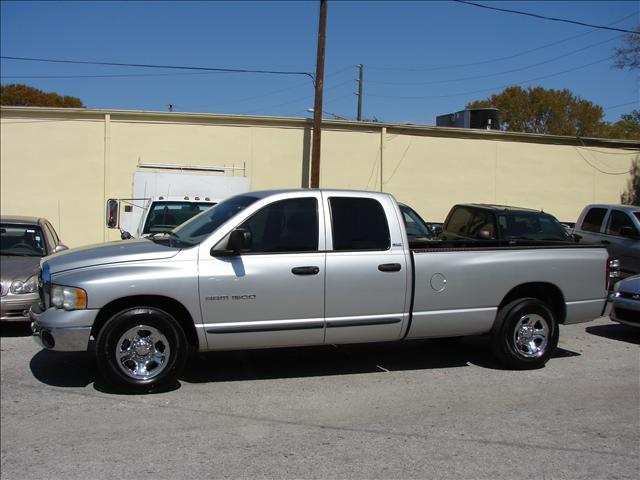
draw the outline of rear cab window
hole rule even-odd
[[[455,207],[453,211],[448,218],[444,227],[444,233],[467,239],[473,239],[492,240],[496,239],[497,233],[497,227],[494,215],[490,212],[467,207]]]
[[[638,235],[638,232],[630,217],[624,212],[619,210],[613,209],[610,216],[605,233],[611,235],[618,236],[622,236],[622,229],[625,227],[631,228],[636,236]]]
[[[391,242],[390,233],[386,215],[382,206],[377,200],[369,198],[349,197],[330,197],[329,201],[332,229],[333,251],[390,250]]]

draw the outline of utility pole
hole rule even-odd
[[[315,81],[315,92],[314,113],[313,132],[310,188],[319,188],[320,180],[320,169],[321,135],[322,110],[323,100],[323,86],[326,30],[327,0],[320,0],[320,9],[318,39],[317,50],[317,61]]]
[[[359,68],[358,91],[357,95],[358,97],[357,120],[360,121],[362,120],[362,101],[363,79],[363,63],[356,66]]]

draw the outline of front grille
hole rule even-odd
[[[6,284],[2,282],[0,282],[0,296],[4,296],[8,294],[9,288],[9,286],[8,281]]]
[[[640,301],[640,294],[636,293],[622,292],[618,292],[618,296],[623,298],[638,301]]]
[[[617,319],[629,322],[636,323],[640,325],[640,313],[636,310],[632,310],[618,307],[614,307],[614,314]]]

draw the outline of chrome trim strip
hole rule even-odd
[[[275,321],[241,322],[213,324],[206,324],[197,327],[206,329],[206,333],[213,334],[244,333],[257,332],[269,332],[294,330],[320,329],[324,328],[324,319],[310,319],[308,320],[295,320]]]
[[[496,307],[484,307],[480,308],[475,308],[457,309],[437,310],[427,311],[413,312],[413,316],[433,315],[437,315],[459,313],[485,312],[495,312],[499,309]]]

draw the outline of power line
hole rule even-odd
[[[111,62],[91,61],[54,59],[26,57],[0,56],[1,59],[21,61],[42,62],[53,63],[76,64],[96,65],[125,67],[148,68],[173,69],[216,72],[237,73],[275,74],[276,75],[299,75],[308,76],[315,83],[315,76],[309,72],[293,71],[263,70],[253,69],[238,69],[214,67],[181,66],[175,65],[165,65],[143,64]]]
[[[312,99],[314,95],[306,95],[303,97],[301,97],[278,104],[269,106],[256,109],[249,110],[241,113],[242,114],[250,114],[263,111],[277,108],[306,100]],[[324,92],[334,90],[339,87],[354,82],[350,78],[349,80],[339,83],[328,88],[324,88]],[[353,93],[348,93],[350,94],[344,96],[351,96]],[[324,103],[331,103],[328,101]],[[337,100],[335,99],[330,101]]]
[[[625,175],[631,173],[631,169],[623,172],[608,172],[591,163],[580,151],[579,148],[574,146],[575,150],[579,155],[590,167],[603,174],[612,176]],[[584,143],[579,136],[578,138],[584,146]]]
[[[531,82],[549,78],[571,72],[597,64],[611,59],[613,57],[609,56],[593,62],[569,69],[551,74],[542,76],[527,80],[516,82],[479,90],[442,95],[430,96],[393,96],[369,94],[364,94],[367,96],[377,98],[402,99],[427,99],[446,98],[462,96],[473,94],[493,91],[511,86],[525,84]]]
[[[124,74],[80,75],[0,75],[0,78],[9,79],[73,79],[96,78],[117,78],[150,77],[180,76],[201,75],[210,75],[230,73],[232,72],[192,72],[190,73],[170,73],[148,74]]]
[[[604,107],[603,110],[607,111],[608,110],[612,110],[621,107],[635,104],[637,107],[640,103],[638,100],[635,100],[635,101],[619,104],[611,106]]]
[[[289,87],[270,91],[264,93],[238,99],[213,104],[201,105],[190,105],[174,104],[174,108],[176,106],[182,108],[215,108],[232,104],[243,103],[249,101],[274,95],[280,93],[286,92],[303,87],[307,87],[309,83],[305,82],[306,83],[298,83]],[[332,73],[325,75],[325,78],[333,77],[351,69],[351,65],[340,69],[332,72]],[[352,80],[347,81],[338,85],[342,85],[351,81]]]
[[[525,70],[549,63],[589,49],[612,41],[620,38],[622,36],[617,36],[607,40],[595,43],[581,48],[547,60],[526,66],[514,69],[488,74],[450,79],[421,82],[393,82],[369,80],[368,83],[390,85],[416,86],[421,85],[430,85],[455,82],[493,77],[517,72]]]
[[[547,16],[526,12],[489,6],[465,0],[450,0],[452,1],[463,4],[491,10],[528,16],[540,19],[560,22],[572,24],[594,28],[598,29],[615,31],[624,33],[635,34],[640,34],[640,31],[636,31],[617,28],[614,27],[590,24],[578,21]]]
[[[537,47],[519,52],[511,55],[469,63],[445,66],[441,66],[424,68],[381,67],[371,66],[367,65],[367,68],[373,70],[390,70],[416,72],[426,72],[442,70],[446,70],[494,63],[515,58],[547,48],[554,46],[594,33],[598,29],[595,29],[590,31],[571,36],[551,43],[542,45]],[[629,18],[638,16],[637,12],[635,12],[608,24],[613,25],[619,23]]]

